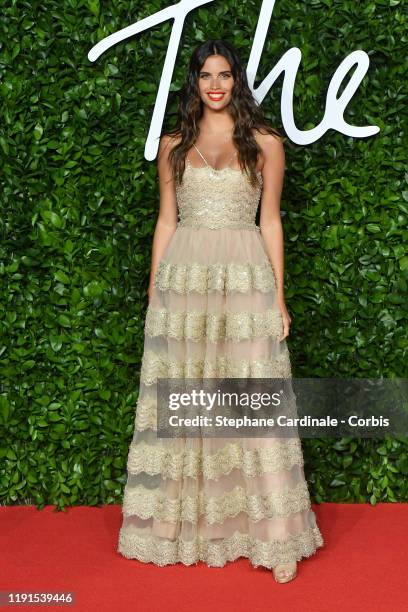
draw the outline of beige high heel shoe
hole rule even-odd
[[[297,564],[295,561],[293,567],[293,563],[281,564],[277,565],[273,570],[273,574],[276,582],[281,583],[286,583],[294,579],[297,575]]]

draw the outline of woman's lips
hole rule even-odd
[[[208,93],[208,97],[213,101],[217,101],[221,100],[224,96],[226,94],[222,93],[218,94],[213,93]]]

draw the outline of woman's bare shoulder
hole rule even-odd
[[[174,135],[172,134],[163,134],[160,139],[160,145],[159,149],[160,151],[164,151],[166,149],[170,150],[180,143],[181,139],[181,135],[179,134]]]
[[[273,146],[278,147],[283,144],[283,139],[281,135],[273,133],[269,131],[263,127],[258,128],[253,128],[252,131],[254,137],[259,145]]]
[[[260,148],[263,157],[271,156],[284,155],[284,148],[283,139],[280,135],[269,132],[267,130],[263,129],[258,130],[254,128],[254,132],[253,133],[257,143]]]

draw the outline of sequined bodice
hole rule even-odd
[[[216,170],[208,166],[195,167],[187,160],[182,183],[176,186],[176,191],[180,226],[204,227],[215,229],[229,227],[245,229],[257,229],[255,218],[262,190],[262,173],[258,173],[260,184],[255,187],[251,185],[247,176],[243,171],[228,167],[221,170]]]

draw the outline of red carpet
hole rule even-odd
[[[0,591],[75,591],[77,603],[73,606],[17,606],[13,609],[95,611],[185,612],[233,610],[237,612],[284,611],[330,612],[344,609],[348,611],[395,612],[407,609],[408,586],[408,504],[389,504],[374,506],[355,504],[324,504],[314,507],[326,545],[313,556],[299,563],[298,576],[293,582],[281,585],[275,583],[271,573],[263,568],[253,568],[245,558],[232,562],[223,568],[209,568],[203,564],[186,567],[180,564],[162,568],[123,558],[116,550],[117,536],[121,521],[120,506],[110,506],[102,508],[75,507],[63,512],[55,512],[52,506],[39,511],[31,506],[0,507],[1,530]]]

